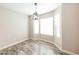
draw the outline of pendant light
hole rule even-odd
[[[33,15],[33,20],[38,20],[39,18],[37,11],[37,3],[34,3],[35,7],[35,11]]]

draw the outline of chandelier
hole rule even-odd
[[[38,20],[39,18],[37,11],[37,3],[34,3],[35,7],[35,12],[33,14],[33,20]]]

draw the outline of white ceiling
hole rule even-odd
[[[14,11],[26,14],[27,15],[32,15],[34,12],[35,8],[34,3],[0,3],[0,6]],[[61,4],[58,4],[54,3],[56,4],[48,3],[38,3],[37,8],[37,12],[40,14],[42,14],[53,10],[58,6]]]

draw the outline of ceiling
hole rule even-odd
[[[0,7],[6,8],[14,11],[28,15],[32,15],[34,13],[35,9],[34,3],[0,3]],[[57,8],[57,6],[61,5],[59,4],[53,3],[55,4],[49,3],[38,3],[37,6],[37,10],[38,14],[42,14],[53,10],[56,8]]]

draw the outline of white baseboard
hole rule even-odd
[[[76,55],[78,54],[65,50],[60,47],[60,46],[55,43],[50,41],[44,40],[45,41],[55,45],[59,50],[65,53],[72,55]]]
[[[71,55],[78,55],[78,54],[65,50],[60,47],[55,43],[47,40],[45,39],[33,38],[24,38],[24,39],[19,41],[12,44],[7,45],[1,48],[0,49],[1,50],[9,47],[15,45],[24,41],[28,39],[37,40],[41,40],[47,42],[48,42],[55,45],[60,51],[67,53]]]
[[[49,41],[45,39],[34,38],[30,38],[30,39],[37,40],[41,40],[47,42],[48,42],[55,45],[59,50],[70,55],[78,55],[78,54],[68,51],[63,49],[58,45],[54,42]]]
[[[10,47],[17,44],[29,39],[29,38],[24,37],[23,39],[18,41],[11,44],[6,45],[0,48],[0,50],[2,50],[6,48]]]
[[[59,50],[70,55],[78,55],[75,53],[71,52],[67,50],[65,50],[60,47],[55,43],[53,43]]]

